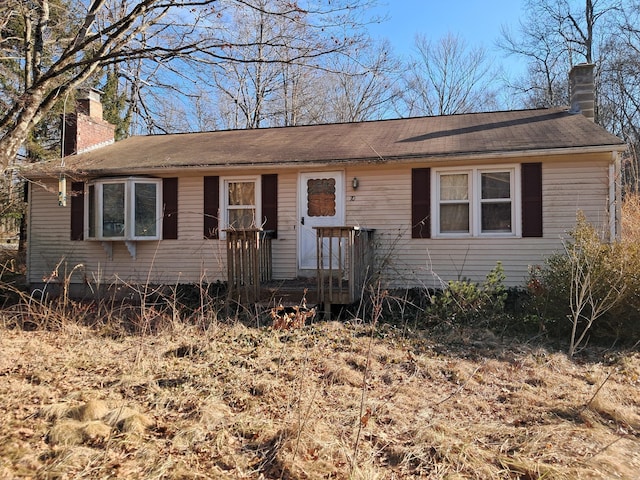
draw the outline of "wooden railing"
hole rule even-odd
[[[325,312],[330,311],[330,304],[350,304],[356,302],[360,297],[362,291],[366,286],[373,273],[373,238],[374,230],[350,226],[340,226],[336,227],[315,227],[317,234],[317,278],[318,300],[324,304]]]
[[[227,246],[228,294],[229,300],[244,304],[258,301],[260,294],[260,284],[271,280],[272,270],[272,255],[271,244],[272,232],[259,229],[244,229],[242,230],[226,230]]]

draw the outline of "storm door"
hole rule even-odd
[[[304,270],[317,268],[317,257],[316,232],[314,227],[325,226],[343,226],[345,221],[344,204],[344,172],[309,172],[300,174],[299,199],[299,210],[300,214],[298,234],[299,242],[299,268]],[[328,267],[329,240],[325,240],[324,253],[325,263],[324,268]],[[333,259],[334,267],[337,267],[336,259]],[[337,245],[334,245],[333,251],[337,251]]]

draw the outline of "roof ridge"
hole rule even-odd
[[[442,118],[481,115],[518,113],[539,111],[544,112],[554,111],[555,112],[569,112],[569,106],[556,106],[554,107],[541,107],[506,110],[496,110],[472,112],[464,112],[440,115],[427,115],[373,119],[358,121],[317,123],[293,125],[281,125],[251,128],[237,128],[214,130],[210,130],[179,132],[154,133],[139,135],[134,135],[126,138],[139,137],[164,137],[176,135],[188,135],[207,134],[223,132],[231,133],[236,132],[259,131],[272,130],[295,129],[315,127],[345,126],[350,125],[359,125],[400,121],[415,120],[424,120]]]

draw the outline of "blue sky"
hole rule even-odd
[[[502,53],[495,48],[495,42],[499,38],[502,25],[509,25],[515,32],[519,27],[519,19],[524,16],[524,0],[381,0],[381,6],[375,11],[388,15],[389,20],[379,25],[372,25],[369,30],[375,37],[388,38],[398,55],[411,53],[415,35],[421,33],[433,40],[437,40],[450,32],[458,35],[466,41],[469,46],[483,46],[491,56],[495,57],[497,63],[504,63],[506,67],[518,70],[522,67],[513,59],[505,59]]]

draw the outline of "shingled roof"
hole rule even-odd
[[[204,167],[278,165],[312,165],[351,162],[385,161],[392,162],[407,159],[442,159],[518,155],[547,152],[554,153],[577,149],[592,151],[624,150],[624,142],[580,114],[571,114],[565,109],[536,109],[526,110],[480,113],[321,125],[221,131],[200,133],[135,136],[106,147],[64,159],[66,169],[77,173],[92,174],[115,174],[187,167]],[[59,161],[48,168],[59,168]]]

